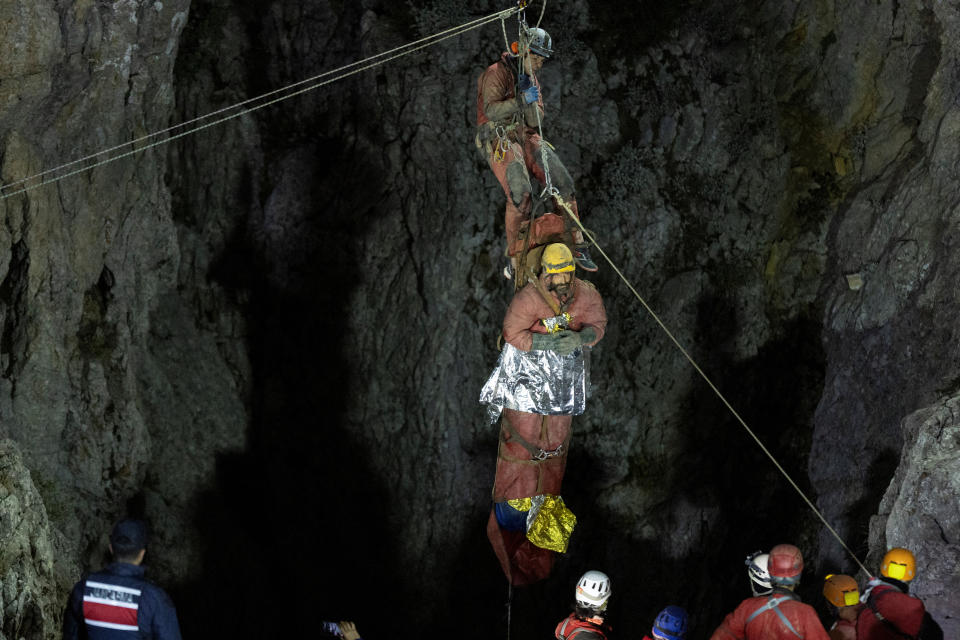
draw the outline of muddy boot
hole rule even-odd
[[[591,258],[588,252],[589,245],[582,245],[574,248],[572,252],[575,261],[583,270],[590,272],[594,272],[598,271],[598,267]]]

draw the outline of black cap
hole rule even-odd
[[[146,523],[140,520],[132,519],[123,519],[114,526],[110,536],[110,541],[115,554],[121,554],[135,552],[146,548],[147,542],[147,528]]]

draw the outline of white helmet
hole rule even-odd
[[[748,568],[748,575],[750,579],[751,590],[754,596],[769,595],[772,591],[772,586],[768,569],[768,564],[769,554],[759,552],[755,552],[747,557],[745,563]]]
[[[575,602],[580,606],[598,612],[604,611],[611,594],[611,583],[609,577],[602,572],[595,570],[589,570],[580,578],[575,594]]]
[[[552,39],[548,32],[541,28],[536,27],[526,29],[526,34],[527,46],[530,52],[541,56],[545,58],[550,58],[553,53]]]

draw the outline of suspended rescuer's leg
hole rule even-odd
[[[539,135],[528,137],[527,154],[529,158],[533,158],[533,162],[528,164],[530,172],[540,181],[546,185],[546,174],[543,164],[543,156],[546,155],[546,162],[550,175],[550,181],[576,218],[580,219],[573,180],[569,173],[551,145],[541,139]],[[599,269],[590,257],[581,231],[575,227],[572,234],[576,245],[573,249],[574,258],[578,265],[585,270],[593,272]],[[557,207],[556,212],[565,218],[565,224],[575,224],[567,218],[566,213]]]
[[[506,196],[505,221],[507,248],[513,245],[517,239],[522,222],[528,217],[532,205],[530,196],[531,188],[530,181],[524,161],[524,154],[519,144],[514,142],[509,145],[509,149],[499,159],[495,151],[488,156],[488,163],[502,187]],[[515,272],[516,265],[512,264]]]

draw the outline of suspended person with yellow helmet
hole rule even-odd
[[[544,102],[537,74],[546,60],[553,56],[553,39],[543,28],[521,26],[521,42],[515,52],[503,52],[500,59],[482,73],[477,82],[477,132],[476,141],[507,197],[505,215],[507,255],[514,255],[522,223],[529,217],[533,204],[531,199],[541,191],[532,187],[531,175],[545,187],[549,170],[550,181],[575,216],[579,217],[573,180],[551,145],[542,140],[539,129],[544,115]],[[588,271],[596,271],[597,267],[589,256],[580,231],[575,229],[573,236],[578,244],[573,254],[580,267]],[[565,214],[555,207],[557,213],[566,220]]]
[[[487,405],[491,423],[500,418],[500,444],[493,493],[494,504],[486,531],[508,580],[515,585],[529,584],[549,576],[555,552],[564,552],[576,518],[563,505],[560,495],[573,416],[583,414],[589,392],[589,351],[603,336],[608,321],[601,296],[593,285],[575,277],[574,259],[570,248],[560,242],[545,246],[539,259],[540,273],[515,295],[503,320],[502,333],[505,342],[497,365],[481,391],[480,402]]]
[[[872,578],[861,598],[864,605],[857,618],[857,640],[902,640],[906,638],[917,640],[942,640],[943,633],[939,626],[926,611],[923,603],[920,599],[910,595],[908,583],[916,577],[916,560],[914,554],[906,549],[897,547],[889,550],[882,559],[879,578]]]
[[[857,640],[857,617],[862,607],[859,600],[859,588],[855,579],[849,575],[839,574],[828,574],[825,579],[823,590],[823,594],[827,601],[837,609],[837,619],[829,631],[830,640]]]
[[[802,553],[795,545],[781,544],[770,550],[768,561],[768,571],[773,590],[769,595],[752,597],[745,600],[734,610],[712,634],[711,640],[830,640],[813,607],[801,602],[794,590],[799,583],[803,567]]]
[[[515,295],[506,312],[502,333],[505,343],[500,362],[481,393],[481,402],[490,405],[491,417],[495,419],[501,410],[540,415],[578,415],[583,412],[589,389],[588,369],[584,365],[588,352],[582,348],[595,346],[603,336],[607,322],[606,312],[600,294],[592,284],[575,277],[575,262],[570,248],[561,242],[545,246],[540,259],[540,273]]]

